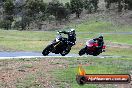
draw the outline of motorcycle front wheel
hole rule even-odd
[[[86,53],[86,49],[84,48],[82,48],[79,52],[80,57],[81,56],[85,54]]]
[[[48,45],[42,52],[43,55],[45,56],[49,54],[52,46],[50,45]]]

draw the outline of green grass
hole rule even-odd
[[[56,32],[41,32],[25,31],[15,31],[9,30],[11,31],[6,31],[0,30],[0,46],[5,46],[3,47],[9,48],[15,50],[31,51],[40,51],[42,50],[44,46],[48,45],[50,42],[51,41],[55,38],[56,34]]]
[[[132,49],[131,48],[127,49],[128,48],[116,48],[118,47],[115,48],[107,47],[106,52],[105,52],[101,54],[108,55],[112,55],[119,56],[132,57],[132,53],[131,55]]]
[[[67,66],[66,68],[60,69],[58,68],[50,72],[49,73],[49,74],[53,74],[54,78],[51,82],[57,86],[56,88],[83,88],[114,88],[115,86],[111,84],[112,85],[106,85],[90,84],[82,86],[78,85],[76,81],[77,68],[79,64],[82,64],[84,69],[85,69],[87,74],[120,74],[131,73],[132,69],[132,58],[131,60],[132,54],[132,49],[130,48],[114,48],[107,46],[106,52],[102,53],[102,55],[127,56],[126,57],[118,58],[99,58],[93,57],[73,58],[62,58],[67,61],[68,61]],[[56,36],[56,32],[54,31],[36,32],[38,31],[23,31],[7,30],[9,31],[4,30],[0,30],[0,47],[4,47],[8,49],[13,50],[20,51],[18,50],[27,51],[42,51],[44,47],[46,47]],[[90,21],[86,21],[79,24],[75,27],[77,34],[77,45],[73,47],[70,53],[75,53],[77,54],[80,49],[85,45],[85,41],[96,37],[101,33],[114,32],[132,32],[132,26],[116,26],[109,22],[102,21],[98,22],[94,20]],[[41,83],[40,82],[36,82],[36,78],[44,76],[46,76],[44,71],[42,70],[38,73],[31,74],[27,75],[24,79],[18,79],[16,85],[17,88],[43,88]],[[132,35],[110,34],[104,34],[104,38],[106,42],[112,42],[128,44],[132,45]],[[18,67],[18,70],[22,70],[26,68],[31,68],[34,66],[31,64],[24,64],[20,67]],[[64,63],[58,62],[51,63],[51,65],[64,65]],[[24,62],[28,60],[17,59],[17,61]],[[67,2],[67,0],[62,0],[63,3]],[[32,59],[28,61],[35,61],[35,59]],[[0,83],[0,87],[5,84]],[[88,32],[93,32],[89,35]],[[77,24],[71,24],[73,26]],[[8,63],[9,60],[8,59],[6,63]]]
[[[99,84],[88,84],[81,86],[77,84],[76,80],[76,76],[78,72],[78,65],[81,64],[82,64],[83,68],[85,69],[87,74],[129,74],[132,68],[132,59],[130,58],[102,58],[88,57],[85,57],[81,58],[62,58],[68,62],[67,65],[67,67],[62,69],[63,68],[57,68],[47,73],[49,73],[53,77],[51,81],[50,79],[51,84],[55,86],[53,87],[60,88],[81,88],[79,87],[84,88],[115,88],[115,85],[111,84],[105,84],[107,85]],[[39,77],[45,78],[45,72],[43,70],[34,74],[30,74],[28,75],[23,79],[18,79],[16,85],[17,88],[24,88],[28,87],[35,88],[43,88],[42,85],[42,83],[38,81],[35,80]],[[63,63],[59,63],[59,62],[56,64],[63,65]],[[53,65],[56,65],[52,63],[50,63]],[[31,58],[30,61],[32,61]],[[55,59],[57,59],[56,57]]]
[[[36,75],[30,74],[29,76],[28,74],[24,80],[20,79],[17,79],[17,81],[16,88],[42,88],[41,84],[40,83],[36,81]]]
[[[125,34],[107,34],[95,33],[91,34],[87,33],[80,33],[80,35],[79,33],[77,37],[82,40],[86,39],[84,40],[86,40],[95,38],[99,36],[100,34],[104,36],[104,40],[108,42],[122,43],[125,44],[132,44],[131,37],[132,39],[132,34],[127,34],[129,35]]]
[[[114,34],[110,35],[104,35],[104,36],[106,40],[107,41],[119,43],[130,44],[132,44],[132,39],[131,41],[132,35],[132,34],[130,35],[116,34],[112,35]]]
[[[70,61],[69,62],[68,67],[65,69],[58,70],[54,72],[54,74],[56,78],[56,82],[60,83],[59,88],[61,85],[61,88],[65,88],[65,85],[68,84],[69,84],[70,88],[81,88],[79,87],[84,88],[114,88],[114,85],[108,85],[108,84],[104,86],[100,84],[99,85],[95,84],[87,84],[83,86],[78,85],[76,82],[76,78],[77,72],[78,74],[77,68],[80,63],[82,64],[84,69],[85,69],[87,74],[126,74],[130,73],[130,72],[132,68],[132,59],[128,58],[130,59],[124,58],[107,58],[103,59],[99,58],[92,58],[86,57],[88,58],[65,58]]]
[[[123,26],[125,25],[121,26],[123,25],[116,26],[118,25],[113,25],[113,24],[109,22],[101,21],[92,20],[90,21],[82,22],[82,23],[77,25],[76,28],[78,32],[95,32],[99,33],[97,32],[101,33],[104,32],[102,33],[109,32],[132,32],[132,26]]]
[[[45,31],[41,32],[43,31],[38,32],[40,31],[36,32],[38,31],[23,31],[11,30],[5,31],[7,30],[0,30],[0,39],[1,41],[4,40],[2,41],[6,40],[10,40],[8,41],[13,40],[21,40],[25,41],[23,40],[27,41],[25,40],[30,41],[34,40],[35,41],[36,40],[44,41],[48,40],[46,41],[53,39],[55,36],[56,32]]]
[[[7,49],[10,49],[7,51],[40,51],[40,52],[54,39],[55,39],[56,35],[57,35],[56,31],[48,31],[42,32],[38,31],[23,31],[7,30],[9,31],[4,30],[0,30],[0,47]],[[102,33],[115,32],[132,32],[132,26],[118,26],[114,25],[111,23],[103,21],[96,21],[93,19],[90,21],[84,21],[80,24],[79,24],[75,27],[77,35],[77,45],[73,47],[72,51],[70,52],[78,53],[79,50],[77,49],[81,49],[83,44],[85,44],[86,40],[91,39],[96,37]],[[125,34],[104,34],[103,33],[105,42],[123,43],[124,44],[132,44],[131,37],[132,39],[132,35],[130,33],[129,35]],[[76,24],[71,24],[72,26]]]
[[[53,38],[54,40],[57,34],[54,30],[54,32],[52,31],[39,32],[35,31],[20,31],[10,30],[8,31],[4,30],[0,30],[0,47],[4,47],[5,48],[10,50],[8,51],[15,51],[13,50],[18,51],[40,51],[40,53],[43,49],[45,47],[49,44],[50,44],[51,41],[53,41]],[[132,39],[132,35],[125,35],[121,34],[123,35],[117,34],[105,34],[104,36],[104,40],[107,42],[123,43],[126,44],[132,44],[131,37]],[[77,32],[77,42],[76,46],[73,47],[72,52],[78,53],[79,49],[81,49],[85,43],[86,41],[86,40],[94,38],[98,36],[100,34],[96,33],[90,34],[85,33],[81,33]]]
[[[56,88],[92,88],[115,88],[115,84],[104,84],[106,85],[100,84],[86,84],[82,86],[78,85],[76,81],[76,76],[78,72],[78,67],[81,63],[82,65],[82,66],[85,70],[87,74],[131,74],[132,66],[132,59],[130,58],[106,58],[88,57],[82,57],[80,58],[60,58],[65,60],[63,61],[65,62],[54,62],[50,63],[50,65],[55,66],[57,65],[57,68],[53,69],[51,67],[50,71],[45,72],[44,70],[40,70],[37,72],[32,73],[28,72],[22,72],[26,75],[25,76],[24,78],[17,78],[16,82],[15,83],[16,88],[43,88],[43,81],[37,79],[42,78],[43,80],[49,76],[50,74],[51,78],[49,80],[52,86]],[[17,68],[25,68],[29,69],[37,66],[34,64],[23,64],[25,63],[36,61],[40,61],[40,62],[44,60],[42,59],[48,59],[50,60],[51,58],[33,59],[34,58],[30,59],[20,59],[4,60],[0,60],[0,62],[7,63],[12,63],[12,64],[16,62],[22,63],[22,65],[19,67]],[[1,88],[7,85],[5,84],[0,83]],[[64,66],[65,67],[60,67],[60,66]],[[56,59],[58,58],[53,58]],[[39,62],[38,63],[39,66]],[[7,64],[6,66],[8,66]]]

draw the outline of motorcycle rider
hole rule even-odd
[[[75,29],[70,29],[70,31],[60,31],[57,33],[63,33],[68,35],[68,44],[72,47],[74,45],[75,45],[76,38]]]
[[[101,35],[97,38],[92,39],[96,42],[97,40],[98,46],[97,48],[96,46],[97,50],[102,50],[104,44],[103,35]]]

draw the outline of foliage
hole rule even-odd
[[[131,10],[132,10],[132,0],[125,0],[128,5],[128,9]]]
[[[10,28],[11,28],[11,21],[9,20],[3,20],[1,21],[0,22],[0,28],[3,28],[7,30]]]
[[[68,19],[69,13],[68,9],[65,9],[67,8],[63,5],[64,4],[59,2],[59,1],[53,1],[48,4],[47,12],[51,15],[55,16],[56,21],[57,20],[61,20],[60,21],[63,19]]]
[[[74,14],[75,13],[77,18],[79,18],[81,13],[82,13],[83,9],[85,9],[89,12],[88,13],[96,12],[98,10],[98,6],[99,0],[72,0],[68,1],[64,0],[64,2],[62,3],[60,3],[60,0],[52,0],[48,1],[44,0],[17,0],[17,2],[14,1],[16,0],[1,0],[0,3],[0,12],[1,22],[0,27],[3,28],[8,29],[6,30],[13,28],[11,27],[15,28],[25,30],[33,24],[34,26],[34,24],[41,30],[43,23],[43,21],[49,21],[56,20],[56,24],[58,22],[60,22],[61,24],[62,20],[69,20],[70,14]],[[123,10],[129,9],[130,11],[132,8],[132,0],[105,0],[107,10],[108,8],[109,10],[112,3],[116,3],[116,7],[118,7],[118,11],[120,12]],[[22,1],[22,3],[20,2],[18,1]],[[65,2],[67,3],[64,3]]]
[[[98,7],[98,0],[84,0],[84,7],[87,11],[88,9],[89,14],[90,13],[94,12],[92,11],[96,12]]]
[[[3,4],[4,14],[3,18],[4,16],[3,21],[4,23],[2,25],[3,28],[7,29],[7,30],[11,28],[11,23],[13,22],[14,8],[15,8],[12,0],[5,0]]]
[[[83,1],[81,0],[72,0],[70,1],[71,5],[71,9],[72,13],[75,13],[77,18],[79,18],[81,13],[83,10]]]
[[[70,10],[71,7],[70,2],[66,2],[68,3],[65,3],[65,7]]]
[[[23,15],[22,13],[22,19],[20,23],[22,30],[25,30],[27,26],[29,26],[31,22],[36,21],[38,22],[38,19],[40,21],[44,20],[43,17],[45,15],[46,9],[46,3],[43,2],[43,0],[27,0],[25,6],[24,6],[22,11]]]
[[[122,8],[126,9],[124,10],[129,9],[129,10],[132,9],[132,0],[105,0],[107,10],[108,8],[109,10],[112,3],[116,3],[116,4],[118,8],[118,12],[120,12],[124,9]]]
[[[13,15],[14,11],[14,5],[12,0],[5,0],[4,5],[3,3],[4,13],[7,15]]]

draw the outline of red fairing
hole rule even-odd
[[[102,49],[105,49],[106,48],[105,44]]]
[[[93,41],[95,40],[89,40],[86,42],[87,48],[91,48],[90,49],[94,47],[98,47],[98,43],[96,42]],[[105,44],[102,48],[103,49],[107,48],[106,47]]]
[[[94,43],[93,46],[98,47],[98,44],[96,43]]]
[[[93,41],[95,40],[90,40],[86,42],[86,45],[89,47],[97,47],[99,45],[95,42]]]
[[[90,55],[96,56],[103,52],[105,52],[105,50],[106,46],[104,44],[101,50],[99,46],[98,48],[98,44],[97,41],[95,41],[91,39],[92,40],[88,40],[86,43],[86,44],[85,48],[82,48],[79,52],[79,54],[80,56],[85,54]]]

